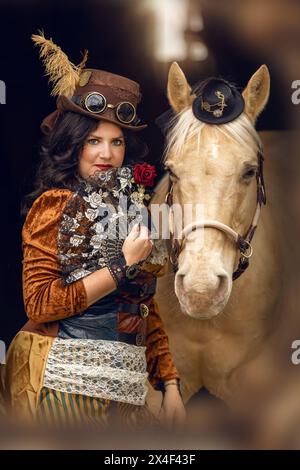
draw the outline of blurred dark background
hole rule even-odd
[[[0,339],[8,343],[26,320],[22,297],[22,264],[21,231],[23,222],[19,214],[21,198],[32,189],[32,183],[38,160],[38,144],[41,137],[39,126],[43,118],[55,109],[55,99],[50,97],[50,88],[44,75],[43,67],[30,37],[40,29],[66,52],[72,62],[79,63],[83,49],[89,49],[89,59],[86,66],[106,70],[130,77],[142,84],[143,102],[139,114],[151,125],[143,134],[151,149],[150,162],[159,164],[163,148],[163,138],[154,124],[155,118],[169,107],[165,95],[168,67],[173,60],[177,60],[191,84],[210,75],[223,76],[243,88],[251,76],[263,62],[270,68],[272,82],[270,102],[258,122],[258,129],[280,131],[296,128],[299,110],[291,101],[291,82],[300,78],[300,66],[297,58],[300,42],[300,2],[295,0],[199,0],[46,0],[42,1],[24,0],[0,0],[0,79],[6,84],[6,103],[0,106],[1,137],[0,142],[2,183],[1,187],[2,212],[1,237],[2,255],[0,276],[1,294],[1,308]]]

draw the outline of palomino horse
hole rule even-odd
[[[183,72],[177,64],[173,63],[169,71],[168,86],[168,98],[175,115],[174,123],[168,133],[164,164],[168,171],[156,188],[150,204],[163,204],[171,184],[173,200],[184,209],[185,204],[203,204],[203,219],[218,222],[204,227],[204,244],[199,251],[190,249],[196,242],[196,231],[186,230],[183,246],[177,258],[178,268],[174,274],[170,265],[169,273],[158,280],[157,300],[170,342],[170,346],[181,377],[183,398],[186,402],[203,387],[236,409],[246,409],[250,414],[262,408],[270,398],[270,384],[278,374],[276,348],[270,339],[279,325],[278,317],[282,304],[282,270],[280,254],[285,241],[280,239],[281,222],[276,221],[277,208],[272,203],[276,190],[267,188],[268,204],[263,208],[252,242],[253,253],[248,269],[237,279],[233,281],[233,274],[237,267],[240,255],[237,244],[230,234],[230,229],[241,235],[245,235],[254,219],[257,207],[257,173],[259,169],[259,159],[260,139],[254,127],[257,118],[265,106],[269,97],[270,79],[268,69],[264,64],[250,79],[243,93],[245,104],[244,113],[228,124],[214,125],[203,123],[194,117],[191,107],[194,97]],[[173,221],[176,228],[176,213]]]

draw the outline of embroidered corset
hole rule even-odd
[[[64,283],[69,284],[107,265],[108,261],[119,257],[123,243],[129,231],[128,227],[134,223],[143,222],[151,229],[151,222],[148,211],[145,205],[150,198],[150,191],[141,185],[134,182],[132,166],[114,168],[105,172],[97,172],[90,180],[78,179],[78,186],[66,207],[62,215],[60,227],[58,233],[58,254]],[[156,284],[156,277],[150,272],[142,270],[134,281],[127,282],[124,287],[102,298],[80,314],[61,320],[58,336],[65,339],[72,338],[98,339],[124,342],[141,346],[145,344],[146,319],[149,312],[149,304],[155,292]]]

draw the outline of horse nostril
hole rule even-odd
[[[226,275],[218,275],[217,277],[219,280],[219,284],[216,290],[216,295],[219,297],[223,297],[223,295],[227,292],[228,288],[228,276]]]
[[[184,283],[184,279],[185,275],[183,274],[178,274],[177,272],[176,279],[176,284],[178,289],[182,292],[184,288],[183,283]]]

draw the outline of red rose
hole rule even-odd
[[[136,164],[134,167],[134,176],[135,182],[139,184],[143,184],[145,186],[153,186],[155,176],[157,176],[155,169],[155,166],[147,164],[145,161],[143,164]]]

